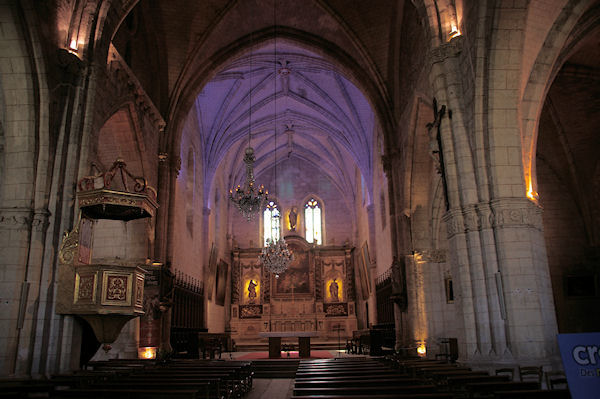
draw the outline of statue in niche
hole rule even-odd
[[[296,230],[297,224],[297,220],[298,216],[297,213],[297,209],[296,207],[292,207],[288,216],[290,227],[290,231],[295,232]]]
[[[339,301],[339,297],[338,294],[339,290],[339,286],[335,278],[331,283],[329,289],[332,300],[332,301],[337,302]]]
[[[256,299],[257,295],[256,290],[257,283],[256,283],[251,279],[248,286],[248,293],[249,301],[250,303],[254,303]]]

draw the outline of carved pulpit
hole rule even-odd
[[[88,322],[93,329],[97,339],[106,346],[115,341],[126,322],[145,313],[144,308],[144,284],[146,271],[138,264],[112,262],[100,264],[91,264],[94,220],[105,219],[128,221],[141,218],[154,217],[158,205],[156,201],[156,192],[143,178],[134,176],[129,173],[123,160],[118,159],[108,171],[101,171],[93,165],[96,173],[81,179],[78,185],[77,199],[80,210],[79,218],[73,230],[65,233],[59,252],[58,290],[56,312],[60,314],[76,315]]]

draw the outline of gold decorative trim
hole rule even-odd
[[[144,276],[139,274],[136,274],[136,280],[135,291],[136,289],[135,297],[135,301],[134,306],[137,308],[143,308],[144,288]]]
[[[97,283],[97,272],[84,272],[82,273],[76,272],[74,295],[73,303],[78,304],[82,303],[91,304],[95,303],[96,299]]]
[[[120,273],[103,271],[102,290],[102,297],[101,304],[104,305],[131,306],[132,295],[133,275],[129,273]]]
[[[73,264],[78,247],[79,235],[79,224],[71,231],[66,231],[63,236],[63,237],[59,251],[59,262],[66,265]]]

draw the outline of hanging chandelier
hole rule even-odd
[[[272,273],[278,278],[280,274],[287,270],[291,261],[293,260],[293,255],[284,239],[280,238],[275,241],[268,238],[266,245],[262,250],[259,259],[267,270]]]
[[[253,168],[255,160],[254,150],[251,145],[252,117],[252,94],[253,88],[252,79],[250,79],[249,102],[248,146],[245,150],[245,155],[243,161],[246,166],[246,179],[243,186],[238,185],[235,190],[230,190],[230,199],[242,214],[248,221],[252,220],[256,214],[260,212],[264,209],[268,194],[263,185],[256,189]],[[252,70],[252,53],[250,56],[250,70]]]
[[[249,146],[245,151],[244,162],[246,165],[246,180],[243,186],[239,185],[236,187],[235,192],[230,189],[230,199],[249,222],[257,213],[261,212],[264,207],[267,200],[268,193],[261,184],[257,189],[254,184],[255,182],[253,171],[253,165],[255,160],[254,149]]]
[[[293,258],[293,254],[289,249],[286,242],[280,235],[280,228],[277,235],[271,238],[267,238],[265,247],[262,250],[259,259],[265,268],[272,273],[278,278],[280,274],[287,270]],[[275,187],[277,187],[277,85],[275,82],[273,91],[274,107],[274,156],[275,160],[274,165]],[[277,79],[277,36],[275,31],[274,57],[275,79]],[[276,222],[280,223],[279,217]],[[274,26],[277,26],[275,22]],[[275,9],[274,16],[275,18]]]

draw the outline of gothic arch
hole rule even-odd
[[[523,166],[526,186],[528,195],[531,199],[537,200],[537,188],[535,158],[537,145],[538,125],[546,95],[556,75],[567,58],[571,50],[586,32],[587,24],[582,26],[578,23],[593,2],[589,1],[569,1],[555,21],[547,36],[542,47],[535,60],[521,98],[521,125]],[[595,20],[600,17],[596,9],[590,19]]]
[[[436,47],[448,41],[455,32],[459,32],[461,28],[461,24],[460,13],[457,14],[457,8],[462,9],[462,0],[418,0],[413,3],[426,22],[427,29],[429,34],[432,47]]]
[[[325,220],[327,215],[325,203],[320,196],[314,194],[310,194],[303,197],[298,207],[299,217],[302,223],[298,223],[298,229],[302,230],[300,235],[306,240],[305,221],[305,206],[311,198],[314,198],[318,203],[321,209],[321,231],[322,237],[321,239],[322,245],[326,245],[327,232]],[[355,222],[352,223],[355,224]]]
[[[277,41],[289,42],[299,47],[315,52],[337,67],[342,74],[362,91],[375,113],[377,122],[381,125],[386,135],[393,131],[390,127],[394,125],[385,91],[377,86],[376,81],[361,69],[355,60],[351,59],[345,52],[334,44],[314,36],[307,32],[301,32],[291,28],[283,27],[277,27],[275,31],[272,27],[251,33],[204,58],[202,62],[195,66],[196,75],[178,93],[177,99],[172,99],[172,105],[168,117],[168,133],[170,137],[170,152],[175,153],[180,144],[182,124],[194,101],[201,89],[216,73],[233,60],[250,51],[274,42],[274,35],[277,34]]]

